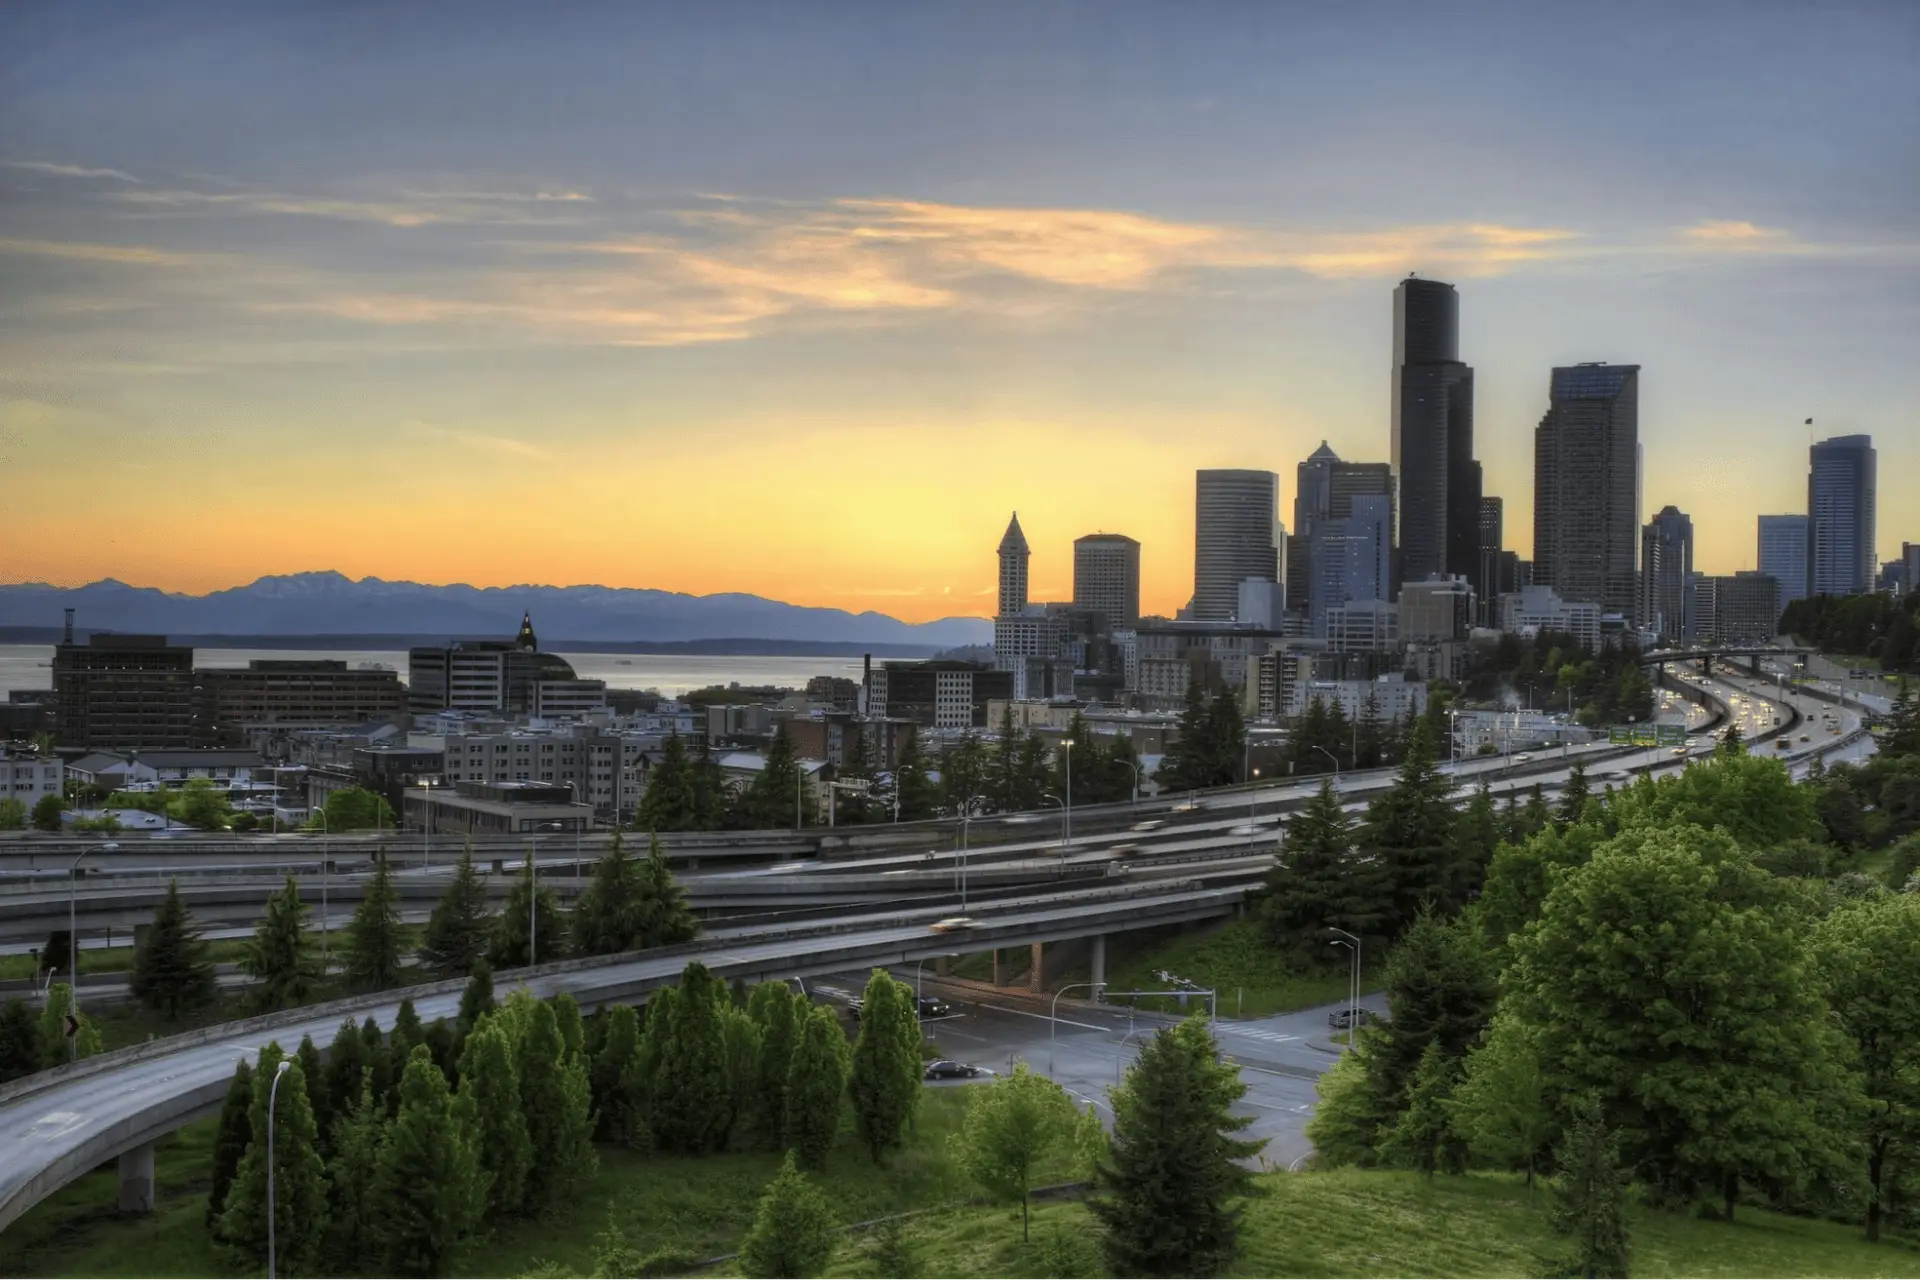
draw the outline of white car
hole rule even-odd
[[[929,931],[942,934],[973,929],[979,923],[970,917],[958,916],[942,919],[929,925]]]

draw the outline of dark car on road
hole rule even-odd
[[[976,1078],[985,1074],[981,1068],[951,1060],[936,1060],[926,1065],[923,1076],[929,1080],[963,1078]]]
[[[1335,1029],[1348,1029],[1355,1025],[1357,1020],[1358,1025],[1365,1025],[1371,1018],[1367,1010],[1342,1007],[1329,1013],[1328,1017],[1329,1025]]]
[[[945,1002],[935,997],[923,997],[918,998],[917,1004],[919,1017],[923,1019],[948,1017],[952,1011],[951,1007]]]

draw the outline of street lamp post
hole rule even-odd
[[[1063,742],[1063,750],[1065,758],[1065,800],[1063,810],[1063,847],[1071,845],[1071,805],[1072,795],[1071,750],[1074,744],[1073,739],[1069,738]]]
[[[109,842],[87,847],[76,857],[70,867],[70,923],[69,932],[70,954],[70,989],[69,1012],[77,1019],[80,1006],[77,954],[77,873],[80,862],[87,856],[96,851],[116,851],[119,847],[117,843]],[[70,1062],[77,1061],[78,1034],[68,1037]]]
[[[1333,766],[1333,774],[1337,785],[1337,780],[1340,773],[1340,763],[1336,755],[1315,744],[1313,748],[1329,759]]]
[[[1352,1045],[1358,1025],[1358,1001],[1361,965],[1362,943],[1358,936],[1336,927],[1328,926],[1331,932],[1341,935],[1340,939],[1335,939],[1331,945],[1347,947],[1351,953],[1349,1000],[1348,1047]]]
[[[268,1248],[267,1272],[268,1280],[274,1280],[276,1273],[276,1235],[275,1160],[274,1134],[275,1130],[275,1107],[280,1081],[291,1065],[290,1059],[282,1058],[278,1065],[270,1090],[267,1129],[268,1140],[266,1153],[267,1173],[267,1198]]]
[[[528,966],[537,964],[537,836],[530,831],[529,838],[528,867],[529,887],[529,939]],[[536,824],[534,831],[558,831],[564,829],[564,824],[557,822]]]
[[[1054,1051],[1057,1027],[1057,1009],[1060,997],[1068,991],[1085,987],[1097,992],[1109,984],[1103,981],[1069,984],[1056,991],[1051,1002],[1049,1020],[1049,1044],[1048,1075],[1051,1079],[1054,1072]]]
[[[330,966],[330,918],[329,895],[330,851],[330,828],[324,805],[316,812],[323,826],[322,885],[323,899],[322,924],[323,976]]]
[[[1121,760],[1131,769],[1133,777],[1132,784],[1131,805],[1137,806],[1139,795],[1140,766],[1137,761],[1129,760]]]

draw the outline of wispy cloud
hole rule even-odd
[[[383,198],[359,198],[355,196],[246,190],[207,190],[187,188],[150,188],[110,193],[109,198],[147,213],[242,215],[288,215],[412,228],[436,225],[558,225],[578,219],[556,207],[595,204],[588,194],[570,190],[514,192],[462,191],[453,192],[405,191]]]
[[[1776,250],[1786,247],[1792,242],[1786,231],[1775,228],[1764,228],[1745,220],[1705,220],[1685,229],[1683,235],[1691,241],[1713,247],[1744,250],[1770,249]]]
[[[546,449],[516,438],[446,427],[410,419],[401,424],[402,432],[408,435],[442,441],[458,447],[494,456],[525,459],[552,460],[552,455]]]
[[[55,176],[83,179],[107,179],[132,184],[141,184],[141,179],[116,169],[106,168],[92,168],[75,165],[43,161],[26,160],[22,161],[0,161],[0,166]]]
[[[195,255],[136,245],[120,245],[28,239],[0,238],[0,252],[71,260],[164,266],[182,266],[195,261]]]

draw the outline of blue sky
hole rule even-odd
[[[1179,5],[21,4],[0,16],[0,455],[22,485],[25,537],[0,550],[0,577],[78,581],[106,575],[196,590],[305,567],[428,580],[582,582],[757,593],[918,617],[981,611],[1007,509],[1020,508],[1041,594],[1065,594],[1071,537],[1103,527],[1142,538],[1149,605],[1172,610],[1190,589],[1193,468],[1230,464],[1291,470],[1324,437],[1346,457],[1386,458],[1390,288],[1409,269],[1457,282],[1489,488],[1508,497],[1510,546],[1530,541],[1531,442],[1552,364],[1598,359],[1641,363],[1646,514],[1671,501],[1694,514],[1705,569],[1749,566],[1755,513],[1801,505],[1807,433],[1872,432],[1881,450],[1883,555],[1920,536],[1920,360],[1920,6],[1889,4]]]

